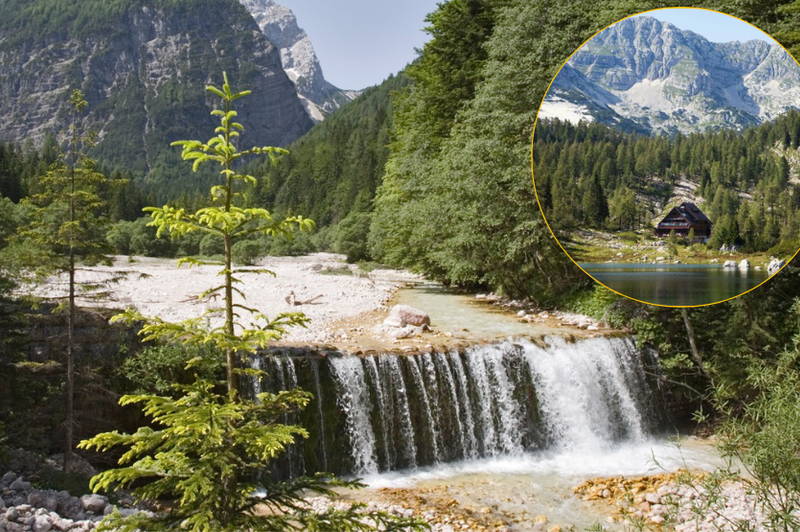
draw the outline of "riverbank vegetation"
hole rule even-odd
[[[649,229],[621,232],[584,229],[559,233],[559,243],[576,262],[596,263],[607,262],[630,263],[647,263],[716,264],[721,266],[729,260],[738,263],[747,259],[751,266],[766,269],[774,257],[785,261],[792,257],[797,250],[782,246],[776,246],[764,252],[754,252],[735,245],[718,248],[675,235],[663,238],[655,237]]]

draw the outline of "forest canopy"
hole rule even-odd
[[[533,173],[539,200],[551,227],[560,230],[587,228],[618,230],[653,229],[653,223],[666,208],[678,182],[688,183],[695,195],[703,200],[702,209],[715,223],[711,238],[712,246],[739,245],[749,252],[766,251],[775,246],[797,249],[800,232],[800,186],[790,181],[790,159],[796,160],[800,141],[800,113],[794,110],[771,122],[740,133],[728,130],[677,136],[673,138],[625,134],[602,125],[581,123],[573,125],[555,120],[538,121],[533,146]]]

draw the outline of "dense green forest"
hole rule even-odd
[[[254,204],[264,205],[280,213],[303,213],[313,219],[323,229],[314,239],[314,246],[346,254],[351,262],[368,258],[366,243],[373,197],[380,182],[388,154],[389,133],[393,123],[395,95],[409,85],[409,78],[402,73],[390,77],[381,84],[367,89],[353,102],[345,106],[288,147],[289,154],[284,156],[274,165],[268,161],[250,166],[245,170],[260,177],[259,183],[252,196]]]
[[[376,201],[369,247],[375,258],[422,270],[446,282],[468,285],[486,285],[514,296],[528,296],[540,301],[579,284],[581,277],[555,252],[530,188],[530,138],[538,106],[551,79],[565,58],[594,33],[622,17],[642,10],[675,5],[669,2],[630,3],[609,1],[596,3],[591,10],[576,3],[536,2],[534,6],[521,2],[450,2],[431,21],[436,29],[410,76],[415,81],[398,107],[391,153]],[[751,3],[695,2],[695,6],[721,9],[765,28],[790,48],[797,42],[797,34],[789,30],[797,12],[788,8]],[[716,192],[722,176],[739,176],[741,144],[731,144],[731,156],[720,158],[718,167],[709,166],[704,191],[711,203],[726,203],[717,210],[732,213],[738,211],[728,192]],[[471,53],[465,38],[479,31],[471,25],[457,22],[460,14],[481,5],[486,11],[481,34],[486,41],[474,40]],[[626,152],[621,156],[622,177],[649,170]],[[679,153],[685,166],[692,162],[684,152],[699,141],[687,137]],[[665,140],[645,140],[654,146],[653,156],[663,153]],[[460,80],[478,79],[474,92],[461,89]],[[757,146],[748,146],[744,162],[754,164]],[[719,151],[726,134],[720,133],[712,143]],[[427,96],[428,90],[448,100],[448,105]],[[449,78],[439,73],[456,71],[464,73],[463,77]],[[750,179],[758,169],[744,168],[744,179]],[[664,168],[662,160],[647,160],[656,169]],[[774,230],[770,242],[752,244],[763,247],[773,243]],[[785,193],[782,201],[789,202],[791,194]],[[726,170],[735,163],[736,173]],[[664,154],[667,164],[671,150]],[[626,147],[636,149],[629,141]]]
[[[552,229],[601,228],[615,230],[652,229],[667,206],[677,180],[684,179],[695,184],[695,194],[704,200],[700,208],[715,222],[710,241],[710,246],[736,245],[747,251],[766,251],[777,246],[772,253],[792,255],[800,245],[798,238],[800,234],[800,187],[790,182],[790,158],[797,167],[797,148],[800,143],[800,113],[792,111],[774,121],[742,132],[721,131],[671,138],[625,134],[602,125],[572,125],[558,121],[542,121],[538,123],[533,146],[533,170],[538,196]]]
[[[5,33],[13,29],[17,37],[0,41],[0,47],[14,45],[24,35],[38,39],[69,36],[81,38],[86,38],[111,30],[135,9],[148,5],[158,9],[169,9],[186,14],[192,11],[208,10],[212,13],[224,13],[236,4],[225,5],[225,11],[220,10],[219,3],[211,0],[88,0],[77,3],[67,3],[56,0],[38,0],[34,2],[19,0],[5,0],[0,5],[0,32]],[[247,13],[245,7],[238,3],[237,9],[241,14]]]

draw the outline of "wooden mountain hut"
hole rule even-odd
[[[669,212],[658,224],[655,231],[656,236],[661,237],[668,237],[673,230],[676,236],[687,237],[693,228],[695,237],[697,240],[705,240],[711,235],[712,223],[709,219],[694,203],[689,202],[685,202],[680,205],[672,208]]]

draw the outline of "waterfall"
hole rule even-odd
[[[321,471],[328,471],[328,456],[327,447],[325,439],[325,419],[323,409],[323,398],[320,374],[319,365],[319,360],[313,359],[311,365],[314,382],[314,395],[317,408],[317,414],[319,427],[321,455],[322,456]]]
[[[340,385],[339,404],[346,418],[347,434],[350,439],[350,445],[356,473],[370,473],[378,471],[376,455],[376,440],[370,417],[372,407],[365,377],[364,362],[361,358],[353,356],[332,358],[331,365],[334,375]]]
[[[658,429],[657,407],[641,356],[630,338],[595,338],[572,342],[550,337],[544,347],[528,340],[506,341],[491,345],[415,355],[383,354],[361,356],[326,353],[323,357],[311,350],[262,356],[261,367],[271,376],[259,385],[278,389],[299,386],[315,393],[314,404],[292,421],[306,427],[311,437],[288,457],[292,474],[300,467],[307,473],[329,470],[338,474],[366,474],[465,459],[498,456],[513,456],[541,449],[576,450],[610,448],[621,442],[642,441]]]

